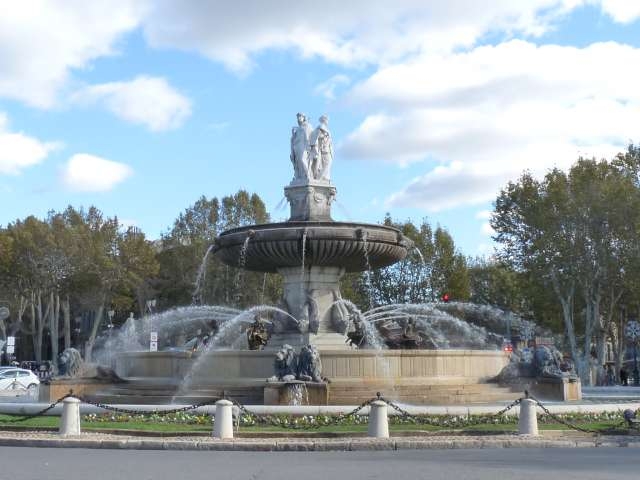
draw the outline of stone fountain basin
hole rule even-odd
[[[283,222],[269,224],[255,225],[233,229],[224,232],[217,238],[214,250],[216,256],[227,265],[262,272],[276,272],[279,268],[298,267],[302,264],[303,235],[306,231],[304,265],[344,268],[348,272],[356,272],[385,267],[395,263],[405,258],[409,249],[413,248],[413,243],[398,230],[388,226],[358,223],[334,222]],[[241,259],[241,252],[247,238],[245,257]]]

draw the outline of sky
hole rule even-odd
[[[259,0],[0,0],[0,226],[32,214],[43,218],[49,210],[95,205],[110,217],[116,215],[126,225],[137,225],[153,240],[169,229],[178,214],[203,195],[223,197],[242,188],[262,196],[274,220],[287,220],[288,206],[278,208],[293,173],[289,155],[290,134],[298,112],[305,112],[315,127],[319,115],[327,114],[336,150],[331,177],[338,191],[333,219],[380,223],[387,212],[398,221],[428,222],[448,229],[464,255],[490,255],[493,247],[488,219],[499,190],[526,170],[540,176],[553,167],[567,168],[580,156],[609,158],[640,138],[640,0],[394,0],[307,1]]]

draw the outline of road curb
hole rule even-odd
[[[477,437],[454,438],[394,437],[385,439],[365,438],[321,439],[251,439],[243,438],[222,440],[211,438],[170,439],[164,438],[109,437],[91,434],[84,434],[72,437],[64,437],[53,434],[40,434],[36,436],[20,436],[0,435],[0,446],[10,446],[44,448],[126,449],[135,450],[199,450],[222,451],[280,451],[312,452],[329,451],[370,451],[393,450],[518,448],[600,448],[605,447],[640,448],[640,438],[618,437],[603,437],[568,439],[547,439],[540,437],[501,436],[497,438]]]

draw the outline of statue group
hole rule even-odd
[[[319,125],[313,130],[305,114],[297,113],[297,126],[293,127],[291,138],[291,159],[294,170],[294,180],[307,182],[311,180],[330,182],[330,169],[333,158],[333,148],[331,136],[328,127],[328,117],[324,115],[319,118]]]

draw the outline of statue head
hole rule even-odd
[[[328,124],[329,120],[328,116],[324,115],[322,115],[321,117],[320,115],[319,122],[320,126],[326,129],[328,128]]]
[[[296,114],[298,126],[299,125],[300,126],[307,122],[307,119],[305,114],[300,112]]]

